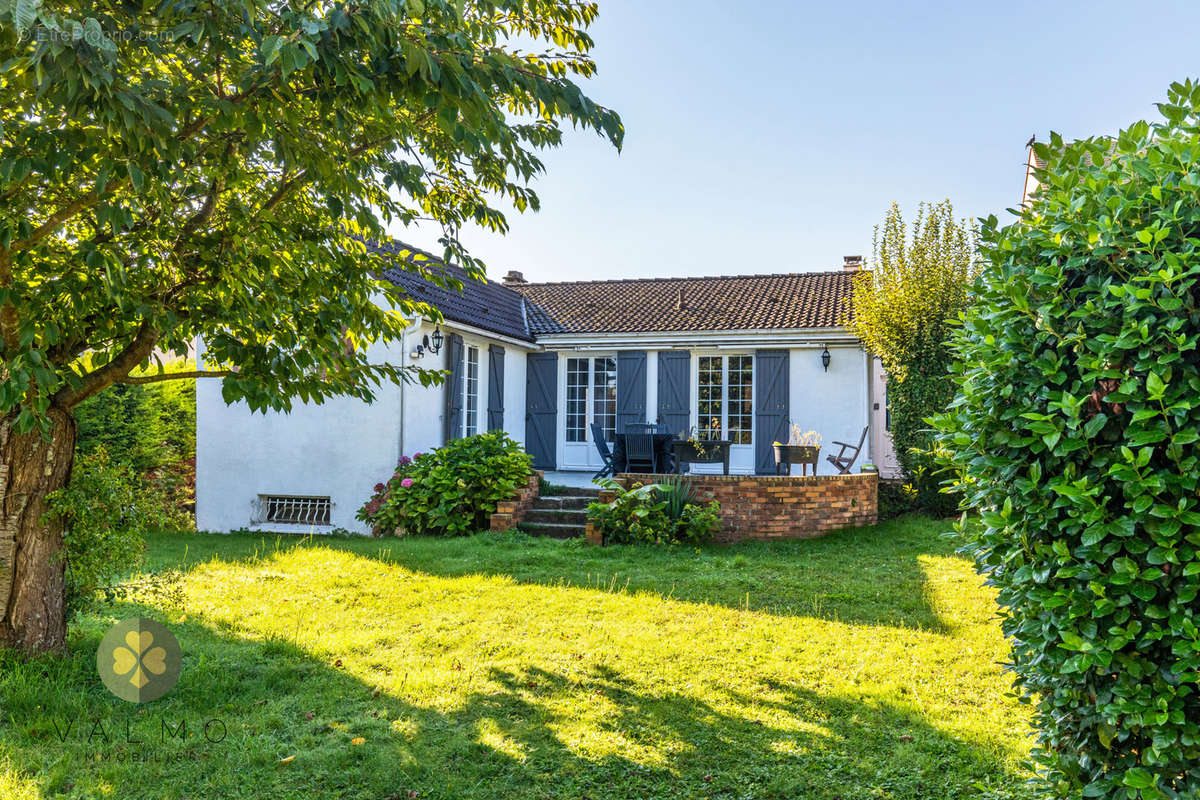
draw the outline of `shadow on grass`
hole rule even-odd
[[[648,592],[680,601],[708,603],[784,616],[807,616],[854,624],[887,625],[947,634],[954,630],[931,605],[921,557],[953,555],[954,545],[944,535],[950,524],[914,515],[867,528],[837,532],[818,539],[667,548],[638,545],[603,547],[538,538],[515,532],[450,539],[425,538],[383,539],[348,537],[221,534],[158,535],[152,538],[149,567],[187,566],[215,558],[228,562],[256,559],[297,547],[330,547],[435,576],[453,578],[471,575],[503,576],[518,582],[609,591]]]
[[[404,681],[388,692],[281,639],[258,641],[232,636],[194,620],[171,625],[184,651],[183,677],[170,695],[145,706],[131,706],[107,694],[96,677],[94,653],[108,619],[91,618],[73,634],[69,658],[25,663],[0,653],[0,695],[6,701],[0,735],[0,762],[18,768],[17,780],[39,797],[200,798],[308,797],[313,798],[735,798],[1008,798],[1021,779],[996,766],[996,746],[987,742],[967,742],[937,730],[907,708],[823,693],[818,688],[764,681],[754,697],[713,689],[705,700],[674,687],[647,688],[611,664],[581,662],[573,671],[462,665],[447,696],[430,699],[406,694]],[[155,608],[121,603],[107,610],[116,617],[161,615]],[[187,742],[161,732],[164,721],[173,730],[185,723]]]

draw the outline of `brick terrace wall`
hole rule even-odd
[[[842,528],[875,524],[878,520],[878,476],[875,472],[832,476],[758,476],[688,475],[687,479],[701,497],[717,499],[721,505],[721,527],[715,535],[716,542],[733,542],[745,539],[812,538]],[[650,484],[673,476],[623,473],[617,476],[617,481],[627,487],[635,483]]]
[[[497,508],[490,518],[490,531],[502,531],[510,529],[520,523],[539,495],[540,480],[544,473],[534,470],[525,486],[521,488],[513,500],[497,502]]]

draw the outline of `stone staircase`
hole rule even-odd
[[[598,499],[599,490],[580,488],[567,488],[556,495],[536,498],[518,526],[522,530],[530,534],[562,539],[581,537],[585,536],[587,504]]]

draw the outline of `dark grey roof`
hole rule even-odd
[[[394,242],[371,242],[366,245],[374,252],[397,261],[410,261],[415,253],[429,258],[421,266],[428,272],[461,281],[463,288],[461,292],[440,286],[413,271],[405,269],[398,264],[384,271],[383,276],[416,300],[430,304],[439,310],[447,321],[463,323],[495,333],[525,341],[533,341],[533,336],[527,326],[522,308],[523,300],[521,295],[497,283],[472,279],[461,267],[447,263],[426,252],[402,243]]]
[[[534,334],[576,333],[626,333],[719,330],[757,330],[836,327],[845,325],[852,313],[853,272],[844,271],[681,278],[659,278],[523,284],[512,287],[526,297],[529,324]]]

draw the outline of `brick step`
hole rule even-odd
[[[597,499],[592,496],[545,496],[537,498],[534,502],[533,508],[543,510],[555,509],[578,510],[585,510],[588,503]]]
[[[517,528],[531,535],[544,536],[559,539],[579,538],[585,536],[586,528],[582,525],[574,525],[554,524],[523,521]]]
[[[555,524],[585,526],[587,517],[585,510],[540,509],[536,508],[527,512],[524,517],[524,521],[535,523]]]
[[[593,498],[598,496],[601,491],[597,488],[571,487],[562,486],[557,487],[555,496],[566,497],[588,497]]]

